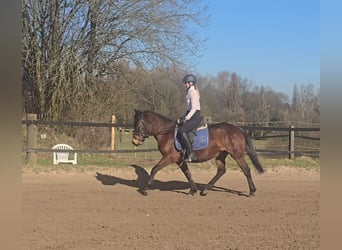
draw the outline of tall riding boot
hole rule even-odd
[[[193,151],[192,149],[192,145],[186,133],[184,133],[186,132],[182,133],[182,139],[183,143],[186,148],[187,156],[188,159],[185,160],[189,162],[196,161],[198,159],[196,155]]]

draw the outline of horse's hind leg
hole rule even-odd
[[[223,152],[216,157],[217,172],[215,176],[212,179],[205,187],[201,192],[200,194],[202,195],[206,195],[208,192],[213,186],[220,178],[220,177],[226,173],[225,160],[227,153],[225,152]]]
[[[254,196],[254,194],[256,190],[254,183],[252,179],[251,172],[249,167],[243,155],[239,157],[233,157],[236,161],[240,167],[247,179],[249,187],[249,192],[250,190],[249,196]]]
[[[194,195],[197,191],[197,186],[193,180],[189,169],[187,164],[184,160],[181,164],[182,165],[179,165],[182,171],[186,177],[190,185],[190,190],[189,194]]]

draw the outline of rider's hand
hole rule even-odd
[[[178,117],[177,124],[180,125],[184,124],[186,120],[185,119],[184,117],[180,117],[179,119]]]

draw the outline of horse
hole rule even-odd
[[[208,129],[209,139],[208,146],[204,149],[198,150],[194,150],[198,158],[197,162],[204,162],[209,160],[215,158],[217,169],[216,175],[206,184],[200,195],[207,195],[208,192],[226,171],[225,160],[228,154],[235,160],[241,169],[247,180],[249,188],[249,197],[255,195],[256,189],[252,178],[250,169],[245,159],[245,150],[251,160],[258,173],[263,173],[264,169],[260,163],[249,135],[241,128],[235,125],[224,122],[219,123],[208,124]],[[147,195],[148,190],[152,189],[154,178],[157,172],[169,164],[176,163],[182,171],[189,183],[190,187],[189,195],[194,195],[198,190],[197,186],[193,180],[187,163],[183,159],[183,153],[175,148],[175,139],[174,132],[178,123],[158,113],[149,110],[141,111],[135,109],[134,120],[134,128],[132,138],[132,143],[136,146],[142,145],[145,139],[152,136],[156,139],[162,157],[158,163],[152,168],[146,186],[140,190],[141,194]]]

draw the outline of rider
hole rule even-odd
[[[192,146],[187,133],[192,130],[198,126],[201,120],[200,107],[200,96],[199,91],[196,85],[196,77],[192,74],[188,74],[184,76],[183,81],[184,86],[186,89],[186,111],[184,115],[179,118],[178,125],[178,137],[181,143],[183,148],[186,148],[187,158],[188,159],[184,159],[189,162],[197,160],[197,156],[193,151]]]

